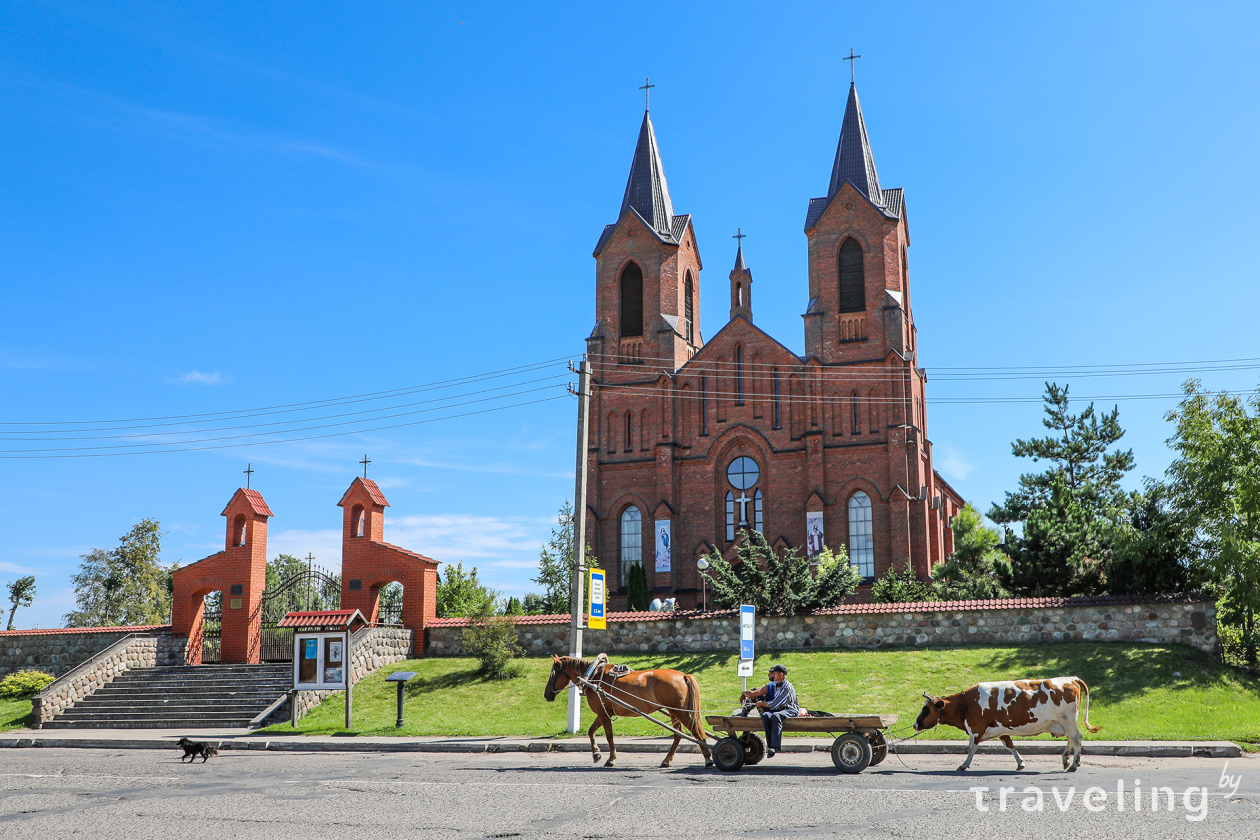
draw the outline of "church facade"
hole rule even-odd
[[[586,343],[592,377],[587,524],[588,541],[608,573],[613,607],[624,605],[627,571],[641,562],[655,597],[676,597],[683,607],[700,605],[701,593],[697,559],[714,551],[733,557],[741,528],[755,528],[779,551],[798,548],[812,557],[824,546],[843,547],[869,582],[894,565],[924,577],[953,550],[949,521],[964,501],[934,470],[925,409],[926,370],[918,366],[918,336],[912,312],[907,254],[910,244],[903,190],[881,188],[855,87],[851,86],[827,194],[809,201],[805,221],[808,256],[803,355],[798,355],[753,324],[752,272],[738,246],[728,279],[730,319],[706,342],[700,325],[701,259],[690,215],[675,214],[650,116],[645,112],[618,220],[604,229],[596,249],[596,324]]]

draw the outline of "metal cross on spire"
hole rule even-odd
[[[846,57],[842,57],[842,60],[850,61],[851,75],[851,84],[854,84],[855,80],[854,68],[855,66],[855,60],[862,57],[861,55],[854,55],[852,47],[850,50],[850,55]]]
[[[250,489],[250,480],[253,472],[252,468],[252,464],[247,463],[247,470],[243,471],[247,478],[247,482],[246,489]]]
[[[363,467],[364,471],[363,477],[366,479],[367,477],[367,466],[372,462],[365,453],[364,459],[359,462]]]
[[[649,105],[650,89],[656,86],[651,84],[649,78],[645,77],[645,85],[638,88],[645,91],[645,111],[649,109]]]
[[[732,236],[732,238],[737,238],[737,245],[742,246],[742,241],[738,241],[743,239],[747,237],[747,235],[742,234],[742,228],[737,228],[737,234]]]

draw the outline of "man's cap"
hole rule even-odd
[[[782,672],[786,677],[788,673],[787,668],[781,664],[775,664],[769,669],[769,673]]]

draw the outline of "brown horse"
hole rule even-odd
[[[616,752],[611,723],[613,715],[634,715],[632,708],[648,714],[664,709],[669,715],[675,729],[687,732],[698,740],[707,766],[714,764],[705,742],[706,734],[703,728],[698,685],[691,675],[669,669],[632,671],[616,677],[609,675],[612,667],[601,654],[599,661],[553,656],[553,667],[543,695],[551,703],[560,692],[571,684],[581,686],[580,677],[603,689],[603,693],[587,689],[586,701],[596,718],[588,730],[594,763],[602,758],[595,739],[595,731],[602,726],[607,739],[610,754],[605,766],[615,766]],[[682,737],[676,734],[672,744],[660,767],[670,767]]]

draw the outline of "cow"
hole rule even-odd
[[[1068,743],[1063,756],[1063,768],[1071,773],[1079,767],[1082,750],[1082,736],[1077,722],[1078,704],[1083,697],[1085,727],[1092,733],[1101,729],[1089,723],[1089,689],[1084,681],[1073,676],[1041,680],[1023,680],[981,683],[959,693],[935,698],[924,692],[926,701],[914,724],[915,732],[922,732],[941,724],[957,727],[969,735],[968,756],[957,769],[960,773],[968,769],[980,742],[999,738],[1017,761],[1017,770],[1024,769],[1024,762],[1009,736],[1033,736],[1048,732],[1057,737],[1067,736]]]

